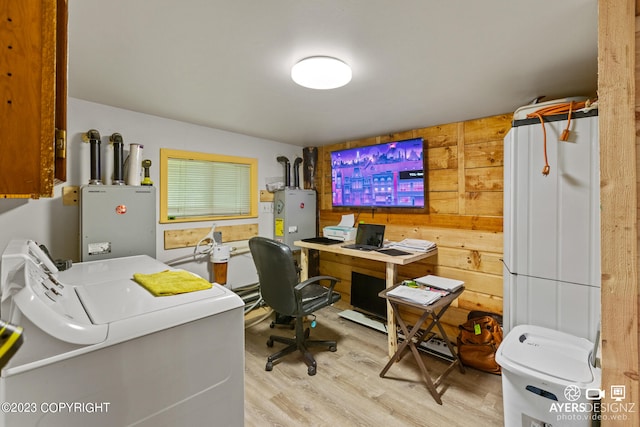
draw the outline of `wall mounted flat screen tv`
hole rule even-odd
[[[331,152],[332,196],[332,207],[400,207],[421,208],[425,207],[425,186],[423,144],[422,137],[406,140],[353,148]]]

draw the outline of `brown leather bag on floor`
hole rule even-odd
[[[483,371],[495,374],[501,374],[501,369],[495,360],[495,354],[503,338],[502,328],[493,316],[484,316],[470,319],[459,327],[459,334],[457,338],[457,349],[459,358],[463,364]]]

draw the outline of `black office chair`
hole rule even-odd
[[[249,246],[258,274],[262,297],[267,305],[281,315],[295,317],[295,338],[290,338],[271,335],[266,344],[272,348],[275,341],[289,345],[268,357],[265,370],[272,371],[274,362],[284,356],[298,350],[302,353],[305,362],[308,368],[308,375],[316,375],[316,361],[307,348],[311,346],[324,346],[335,353],[337,346],[336,341],[320,340],[309,340],[310,328],[304,330],[303,321],[305,316],[309,315],[321,308],[331,305],[341,298],[340,294],[332,291],[339,279],[329,276],[317,276],[300,283],[298,273],[291,249],[283,243],[263,237],[254,237],[249,240]],[[320,281],[329,281],[329,287],[321,286]]]

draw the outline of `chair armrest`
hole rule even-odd
[[[310,285],[318,284],[322,281],[330,281],[328,288],[327,296],[326,300],[329,302],[332,300],[333,292],[335,285],[340,281],[337,277],[323,275],[321,276],[315,276],[308,279],[300,283],[294,287],[294,291],[296,296],[297,303],[300,310],[302,307],[302,290],[306,287]]]
[[[295,291],[298,292],[307,286],[314,284],[323,280],[327,280],[332,281],[328,288],[332,291],[336,284],[336,283],[340,281],[339,279],[332,276],[322,275],[324,276],[315,276],[308,279],[300,283],[294,287]]]

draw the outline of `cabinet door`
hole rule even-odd
[[[3,51],[0,57],[0,114],[2,118],[0,122],[0,197],[51,197],[53,193],[55,166],[54,161],[56,93],[56,77],[66,79],[66,72],[60,73],[57,69],[57,22],[58,4],[62,5],[66,17],[66,0],[22,0],[0,2],[0,13],[2,17],[0,28],[0,38],[3,42],[0,47]],[[66,61],[58,66],[66,70]],[[66,92],[60,96],[66,101]],[[61,30],[66,33],[66,25]]]
[[[68,0],[57,0],[56,27],[56,66],[55,117],[55,170],[54,174],[56,183],[66,182],[67,178],[67,162],[66,158],[67,148],[66,128],[67,130],[67,75],[68,53],[68,40],[67,36],[68,20]]]

